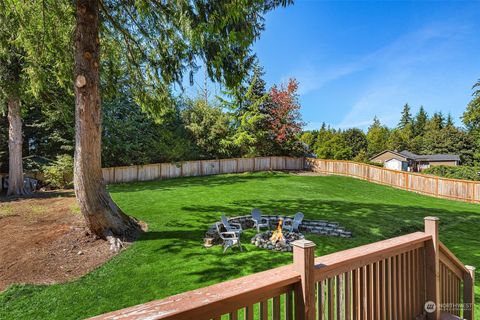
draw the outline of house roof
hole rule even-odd
[[[407,159],[408,158],[404,155],[398,152],[389,150],[385,150],[371,157],[369,160],[371,160],[383,154],[388,152],[391,153],[392,153],[400,157],[405,159],[406,161]]]
[[[406,150],[400,152],[400,155],[401,154],[410,159],[412,159],[418,161],[460,161],[460,159],[459,155],[451,154],[436,154],[418,155],[413,153]]]
[[[459,155],[447,154],[434,154],[432,155],[427,155],[419,156],[416,160],[435,161],[460,161],[460,159]]]
[[[459,155],[451,154],[438,154],[422,155],[418,155],[407,150],[404,150],[400,152],[388,150],[386,150],[370,158],[370,160],[375,158],[387,152],[389,152],[399,156],[408,160],[408,159],[418,161],[460,161],[460,159]]]
[[[399,152],[400,154],[409,159],[415,159],[419,157],[419,155],[413,153],[406,150],[402,150],[404,151]]]

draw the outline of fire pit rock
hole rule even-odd
[[[318,235],[348,238],[352,237],[352,232],[347,230],[337,222],[332,221],[304,219],[300,225],[298,234],[309,233]],[[221,240],[216,229],[216,225],[212,224],[205,234],[205,244],[208,240],[208,245],[220,244]],[[240,216],[229,218],[229,222],[238,223],[242,226],[242,229],[251,229],[254,225],[250,215],[243,216]],[[294,217],[275,215],[262,215],[262,217],[268,218],[270,222],[270,228],[275,228],[278,224],[279,220],[292,219]]]
[[[291,242],[296,241],[294,240],[304,239],[304,236],[300,233],[284,231],[283,234],[285,240],[273,241],[269,240],[272,236],[274,231],[270,230],[256,235],[251,239],[251,244],[252,244],[258,247],[270,250],[274,250],[284,252],[289,252],[293,251]]]

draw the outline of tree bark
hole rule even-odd
[[[90,230],[98,236],[111,241],[111,250],[118,250],[121,245],[120,239],[135,239],[142,230],[136,220],[124,214],[121,210],[113,201],[107,191],[103,180],[101,166],[101,109],[99,63],[100,50],[99,29],[99,5],[98,0],[77,0],[76,9],[75,58],[75,110],[76,120],[74,176],[74,185],[76,197],[81,211]]]
[[[9,133],[9,167],[8,186],[7,195],[21,195],[25,194],[24,183],[24,177],[22,155],[22,130],[21,107],[20,98],[16,95],[12,95],[8,101],[8,111]]]

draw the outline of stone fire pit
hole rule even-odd
[[[292,242],[300,239],[304,239],[304,236],[300,233],[293,232],[283,231],[283,235],[286,240],[272,241],[270,239],[272,236],[274,231],[270,230],[265,232],[258,234],[251,238],[251,243],[260,248],[279,251],[284,252],[290,252],[293,250],[291,244]]]
[[[280,220],[293,219],[293,217],[274,215],[262,215],[262,217],[268,218],[270,223],[270,227],[272,231],[268,231],[258,234],[251,239],[251,243],[260,248],[282,251],[293,251],[290,243],[296,240],[304,238],[303,233],[308,233],[318,235],[336,237],[348,238],[352,237],[352,232],[347,230],[337,222],[332,221],[304,219],[299,227],[299,232],[295,233],[284,231],[285,243],[280,243],[277,247],[277,242],[269,242],[269,239],[272,235],[274,229],[277,227]],[[221,244],[222,242],[217,232],[215,224],[212,224],[205,234],[204,243],[204,247],[210,247],[217,244]],[[243,230],[249,229],[253,228],[254,224],[250,215],[228,218],[229,222],[240,224]],[[273,246],[275,248],[269,248],[269,246]]]

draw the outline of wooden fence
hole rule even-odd
[[[216,174],[238,173],[256,171],[281,170],[304,170],[304,158],[280,157],[257,157],[255,158],[241,158],[210,160],[205,160],[187,161],[175,163],[165,163],[106,168],[102,168],[104,181],[108,184],[141,181],[148,181],[181,177],[215,175]]]
[[[366,164],[349,161],[335,160],[311,159],[306,159],[306,168],[319,173],[339,175],[344,175],[357,178],[406,190],[442,198],[458,200],[476,203],[480,203],[480,181],[474,181],[444,178],[430,175],[393,170]]]
[[[138,319],[186,320],[191,319],[247,319],[323,320],[344,319],[369,320],[392,319],[426,319],[454,319],[446,317],[454,315],[470,320],[474,319],[474,268],[465,266],[438,240],[438,218],[426,217],[424,232],[418,232],[314,258],[315,243],[305,240],[294,242],[293,264],[273,269],[195,290],[95,317],[91,320]],[[435,311],[427,313],[424,306],[428,300],[436,305]]]

